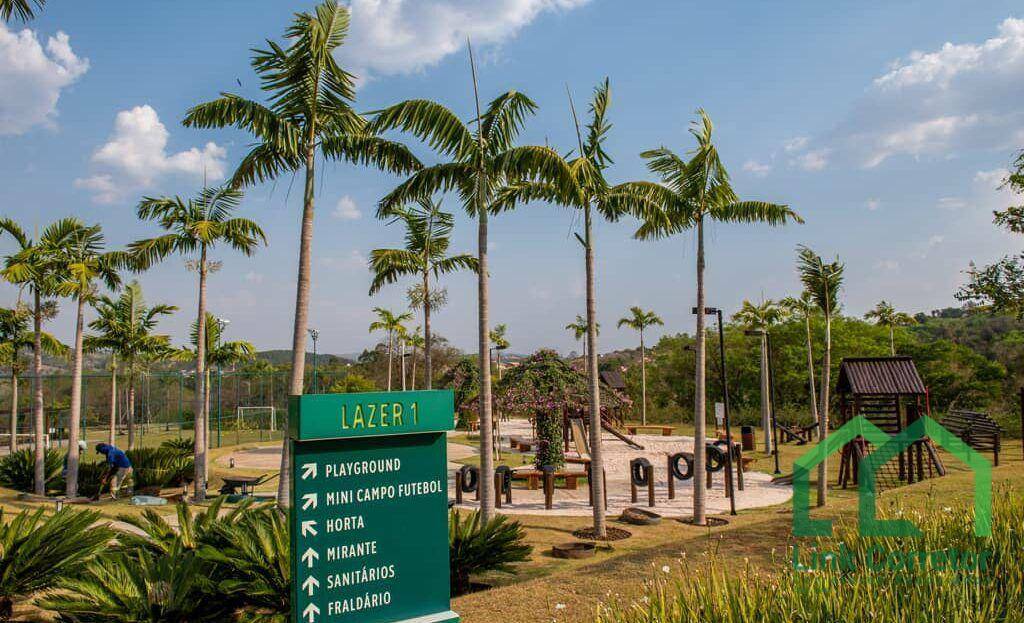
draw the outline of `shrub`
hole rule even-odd
[[[65,509],[48,517],[44,516],[43,509],[22,512],[5,524],[4,512],[0,508],[0,622],[11,619],[14,602],[35,593],[52,589],[61,579],[77,575],[86,562],[96,555],[113,535],[107,527],[92,527],[99,517],[98,513]]]
[[[0,459],[0,486],[6,487],[25,492],[30,492],[34,490],[34,451],[30,448],[17,451]],[[63,467],[64,454],[57,449],[48,449],[45,454],[45,469],[47,488],[55,488],[60,478]]]
[[[1024,606],[1024,563],[1020,556],[1020,528],[1024,523],[1024,505],[1018,495],[993,495],[992,538],[976,537],[973,532],[973,511],[933,505],[930,513],[910,517],[923,533],[922,538],[861,537],[851,526],[838,527],[835,539],[819,539],[815,545],[819,553],[843,551],[832,565],[811,572],[795,570],[789,560],[779,561],[784,567],[773,574],[747,567],[739,570],[714,561],[682,570],[681,580],[656,582],[642,600],[626,608],[613,606],[600,613],[598,623],[679,623],[693,621],[744,623],[784,621],[874,623],[881,621],[933,623],[939,621],[987,623],[1019,620]],[[921,552],[991,552],[985,569],[954,570],[919,561],[917,554],[898,559],[911,561],[911,568],[873,569],[873,565],[894,555]]]
[[[527,561],[533,548],[525,544],[525,532],[521,524],[504,516],[498,516],[485,524],[477,511],[463,517],[453,510],[449,518],[449,535],[451,592],[453,596],[464,594],[471,589],[470,578],[471,574],[488,571],[513,572],[512,563]]]
[[[132,464],[134,485],[136,489],[156,489],[183,486],[192,479],[194,472],[194,458],[189,454],[182,453],[181,448],[171,448],[162,446],[157,448],[146,447],[128,451],[127,454]]]
[[[538,441],[538,448],[535,457],[535,466],[539,469],[544,466],[553,466],[557,469],[561,469],[565,464],[563,441],[563,421],[562,414],[543,411],[538,411],[536,415],[536,425]]]

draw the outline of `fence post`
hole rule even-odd
[[[218,411],[217,426],[217,447],[221,448],[221,436],[222,428],[221,424],[222,416],[222,371],[220,367],[218,367],[218,390],[217,395],[218,403],[217,407]]]

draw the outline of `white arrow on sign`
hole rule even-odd
[[[302,504],[302,510],[307,510],[311,507],[314,509],[316,509],[318,505],[318,497],[316,493],[309,493],[302,496],[303,503]]]
[[[301,556],[301,561],[307,564],[308,568],[312,568],[314,561],[319,559],[319,555],[316,551],[309,547]]]
[[[303,537],[311,535],[313,536],[317,536],[318,532],[316,529],[317,522],[313,520],[307,520],[301,522],[301,533]]]
[[[317,478],[317,463],[307,463],[302,465],[302,480],[312,477],[313,479]]]
[[[301,586],[302,590],[306,591],[309,597],[312,597],[315,589],[320,587],[320,584],[318,580],[312,576],[308,576]]]
[[[301,616],[306,619],[309,623],[314,623],[316,616],[320,614],[320,610],[315,604],[311,603],[305,607]]]

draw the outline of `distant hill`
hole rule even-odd
[[[292,351],[284,349],[257,351],[256,358],[268,361],[273,365],[287,365],[291,363],[292,355]],[[324,365],[354,363],[360,355],[351,353],[339,355],[326,353],[318,353],[317,358],[319,363]],[[306,361],[307,365],[311,365],[313,361],[313,356],[312,352],[306,352]]]

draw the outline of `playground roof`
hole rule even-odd
[[[626,389],[626,384],[621,373],[617,370],[600,371],[600,380],[612,389],[621,390]]]
[[[868,395],[922,395],[926,393],[925,386],[911,357],[896,357],[845,358],[841,363],[836,391],[841,394]]]

